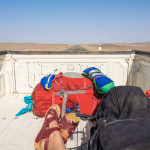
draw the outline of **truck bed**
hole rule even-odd
[[[77,72],[81,74],[85,68],[93,66],[100,69],[103,73],[109,77],[115,82],[115,86],[129,85],[133,86],[137,86],[141,87],[144,92],[150,89],[150,52],[134,50],[130,52],[122,51],[112,52],[114,51],[107,52],[103,51],[95,52],[85,52],[77,53],[76,51],[72,52],[65,51],[65,53],[57,52],[45,52],[41,51],[37,52],[30,51],[26,52],[22,51],[6,51],[0,52],[0,150],[27,150],[34,149],[33,143],[35,138],[41,127],[43,122],[43,118],[39,118],[34,116],[32,112],[23,115],[17,118],[14,115],[27,106],[24,102],[24,96],[30,95],[37,84],[39,83],[42,77],[48,75],[49,73],[56,74],[60,72]],[[66,145],[67,149],[72,148],[78,146],[82,143],[86,142],[89,138],[89,134],[91,125],[90,122],[85,121],[81,120],[75,132]],[[30,93],[30,94],[24,95],[24,93]],[[18,94],[12,94],[14,93],[20,93]]]
[[[15,117],[15,114],[19,112],[21,109],[26,107],[27,106],[24,102],[24,96],[26,95],[20,94],[14,94],[12,95],[7,95],[0,98],[0,150],[32,150],[34,149],[34,145],[33,145],[35,138],[41,127],[43,123],[43,118],[39,118],[35,116],[32,112],[30,112],[18,117]],[[75,147],[79,146],[82,143],[86,142],[89,138],[89,130],[91,126],[90,122],[85,121],[81,120],[77,128],[70,139],[69,140],[66,145],[67,149],[76,149]]]
[[[43,120],[43,118],[39,118],[33,115],[33,113],[28,113],[19,117],[15,117],[15,114],[20,111],[21,108],[26,107],[26,105],[23,100],[24,95],[20,95],[17,94],[13,95],[7,95],[1,98],[0,103],[0,147],[1,150],[32,150],[34,149],[33,142],[34,144],[34,140],[42,124]]]

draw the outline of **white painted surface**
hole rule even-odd
[[[3,72],[0,72],[0,97],[4,96],[6,92],[5,85],[5,76]]]
[[[32,150],[34,149],[33,142],[35,138],[36,134],[41,126],[42,119],[36,119],[36,117],[31,113],[18,117],[18,119],[15,119],[15,115],[21,108],[26,107],[26,105],[23,100],[23,95],[8,95],[1,98],[0,103],[0,149],[3,150]]]
[[[51,73],[55,73],[56,74],[60,72],[76,72],[81,73],[86,67],[94,66],[100,69],[105,74],[113,80],[114,80],[116,86],[123,85],[133,85],[140,86],[144,91],[150,88],[150,57],[146,56],[130,54],[114,55],[34,55],[8,54],[6,56],[1,54],[0,59],[0,95],[4,95],[2,93],[10,94],[15,93],[31,93],[36,85],[38,83],[39,83],[42,77]]]
[[[33,144],[36,137],[43,123],[43,118],[39,118],[33,115],[33,113],[31,112],[16,118],[15,115],[17,113],[23,108],[27,106],[26,105],[23,100],[24,95],[15,94],[13,95],[7,95],[2,98],[1,97],[0,104],[0,150],[33,150],[34,148]],[[67,148],[71,148],[79,146],[82,142],[86,142],[89,137],[89,132],[90,124],[85,121],[81,121],[78,127],[66,145]]]
[[[133,60],[133,64],[132,62],[129,75],[130,82],[129,84],[134,86],[138,86],[142,88],[143,91],[146,91],[150,89],[150,57],[146,56],[138,55],[136,55]]]
[[[5,75],[3,76],[5,77],[1,77],[2,80],[0,81],[4,83],[4,86],[2,85],[1,89],[3,89],[7,95],[8,94],[13,93],[15,89],[14,85],[15,81],[14,72],[14,63],[12,58],[10,57],[13,57],[9,54],[5,55],[0,55],[0,73]]]
[[[50,56],[44,55],[14,55],[12,57],[13,61],[14,59],[15,77],[15,92],[20,93],[31,93],[36,85],[38,83],[39,83],[42,77],[51,73],[55,73],[56,74],[60,72],[77,72],[82,73],[84,69],[88,68],[86,67],[94,66],[102,70],[102,72],[112,79],[114,80],[116,85],[125,85],[127,81],[128,71],[128,64],[127,60],[130,59],[130,55],[123,55],[119,56],[115,55],[48,55]]]

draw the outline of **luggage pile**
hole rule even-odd
[[[63,108],[62,107],[65,95],[65,93],[67,93],[67,97],[66,101],[65,108],[70,108],[76,105],[79,105],[81,115],[82,114],[93,115],[97,112],[97,107],[101,99],[102,95],[103,94],[107,93],[113,86],[114,88],[114,82],[103,74],[102,74],[100,70],[94,67],[86,68],[83,72],[83,76],[80,78],[73,78],[64,76],[62,72],[56,75],[51,74],[42,78],[40,83],[37,85],[32,93],[33,108],[32,112],[37,116],[40,117],[44,117],[45,114],[49,107],[54,104],[58,104],[62,110]]]
[[[144,93],[139,87],[131,86],[120,86],[116,87],[113,81],[101,72],[98,68],[91,67],[84,70],[81,77],[74,78],[66,76],[61,72],[56,75],[50,74],[42,78],[40,83],[38,83],[32,93],[31,99],[26,100],[26,103],[31,106],[23,110],[24,112],[31,111],[38,117],[44,117],[46,112],[49,108],[51,106],[55,104],[59,105],[61,110],[61,115],[65,113],[66,109],[70,111],[73,106],[79,105],[80,114],[75,114],[79,117],[84,118],[88,118],[93,123],[93,127],[91,129],[91,136],[90,140],[76,149],[81,150],[127,150],[146,150],[150,149],[150,89]]]

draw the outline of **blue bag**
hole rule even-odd
[[[109,90],[115,86],[114,83],[114,81],[109,78],[101,72],[98,68],[93,67],[89,67],[91,68],[88,68],[83,71],[83,75],[84,75],[91,80],[92,80],[95,87],[98,93],[103,94],[107,93]]]

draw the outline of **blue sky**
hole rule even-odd
[[[29,43],[47,43],[51,44],[60,43],[70,43],[74,44],[85,43],[115,43],[150,42],[150,0],[0,0],[0,43],[6,42]]]

